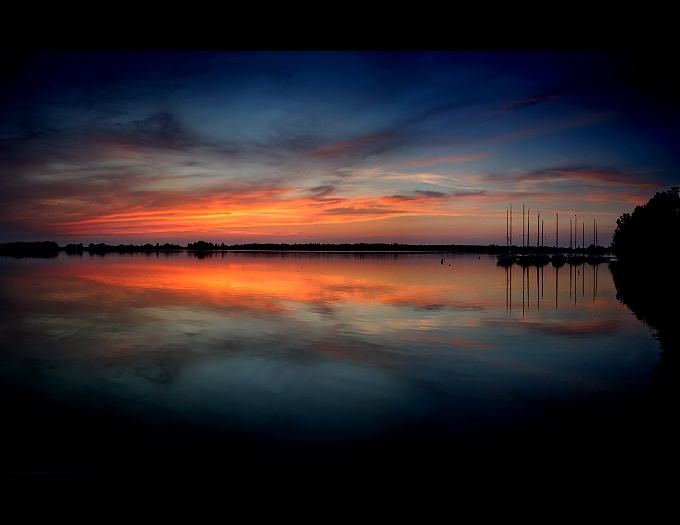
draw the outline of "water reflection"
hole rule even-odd
[[[186,440],[198,439],[268,450],[337,450],[418,438],[444,440],[488,435],[501,429],[516,429],[540,421],[560,407],[588,405],[632,395],[645,388],[656,362],[658,349],[648,330],[619,302],[611,276],[569,265],[569,281],[559,278],[560,269],[522,268],[521,283],[513,274],[513,267],[498,267],[494,258],[448,254],[444,265],[439,254],[264,254],[228,253],[199,257],[191,254],[123,255],[27,260],[0,259],[0,299],[5,308],[0,324],[0,379],[4,391],[50,406],[49,412],[105,417],[108,430],[126,428],[137,441],[140,435]],[[555,290],[555,308],[545,306],[545,288]],[[584,300],[587,280],[593,300]]]
[[[617,262],[610,265],[616,287],[618,299],[629,307],[637,318],[645,322],[655,331],[654,337],[658,339],[661,350],[659,363],[656,368],[659,373],[655,378],[655,386],[659,389],[660,397],[656,401],[665,405],[677,398],[678,374],[677,358],[680,347],[680,333],[677,322],[680,315],[680,306],[677,299],[680,293],[680,285],[676,274],[677,270],[673,263],[639,264],[628,264]]]
[[[544,266],[535,267],[535,277],[532,277],[533,268],[528,266],[521,266],[522,276],[522,315],[534,305],[536,309],[541,309],[541,301],[545,299],[545,275]],[[569,286],[568,299],[576,304],[578,297],[585,298],[585,288],[587,265],[583,263],[579,265],[569,265]],[[512,292],[513,265],[502,267],[505,273],[506,289],[506,310],[511,313],[513,306]],[[555,309],[560,305],[560,283],[559,274],[562,266],[554,266],[553,275],[548,277],[554,280],[554,299]],[[592,273],[589,286],[592,286],[592,300],[595,301],[598,293],[598,285],[599,265],[591,265]],[[579,283],[581,287],[580,294],[578,289]]]

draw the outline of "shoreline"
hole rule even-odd
[[[449,244],[424,245],[388,243],[342,243],[338,244],[310,243],[293,244],[255,243],[230,245],[199,242],[185,246],[167,244],[123,245],[109,245],[104,243],[84,245],[82,243],[60,246],[55,242],[17,242],[0,244],[0,256],[29,257],[56,257],[61,251],[71,255],[81,255],[85,253],[104,255],[110,253],[178,253],[184,252],[202,254],[210,254],[230,252],[293,253],[453,253],[498,255],[509,252],[520,254],[595,254],[602,255],[611,253],[606,247],[570,248],[548,246],[538,247],[489,245]]]

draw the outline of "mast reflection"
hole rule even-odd
[[[579,283],[581,290],[581,298],[585,298],[586,280],[591,280],[588,286],[592,288],[592,298],[594,302],[598,297],[599,273],[599,265],[593,265],[592,278],[586,270],[586,263],[569,265],[569,282],[560,288],[560,266],[554,266],[554,275],[547,275],[543,267],[536,267],[535,278],[535,310],[541,310],[541,301],[545,299],[545,288],[546,284],[550,287],[550,277],[554,278],[554,303],[556,310],[560,305],[560,295],[565,294],[563,299],[574,306],[578,305]],[[532,280],[533,273],[528,266],[522,266],[522,316],[526,315],[531,310]],[[512,265],[504,267],[506,295],[505,300],[506,312],[512,312]],[[565,291],[564,286],[568,287]]]
[[[559,280],[559,267],[555,266],[555,308],[559,307],[558,306],[558,290],[559,284],[558,286]]]

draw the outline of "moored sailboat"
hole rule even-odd
[[[515,261],[515,257],[512,253],[512,205],[510,205],[509,212],[506,208],[506,252],[501,254],[497,254],[497,264],[506,267],[512,265]]]

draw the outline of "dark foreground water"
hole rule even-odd
[[[502,268],[489,256],[422,254],[220,254],[202,258],[187,254],[66,256],[50,259],[0,258],[0,385],[2,389],[4,472],[187,471],[262,469],[274,465],[377,465],[395,470],[414,465],[480,472],[508,463],[525,468],[569,467],[607,460],[607,468],[644,464],[659,433],[657,416],[650,416],[648,397],[660,351],[651,329],[618,300],[609,266]]]

